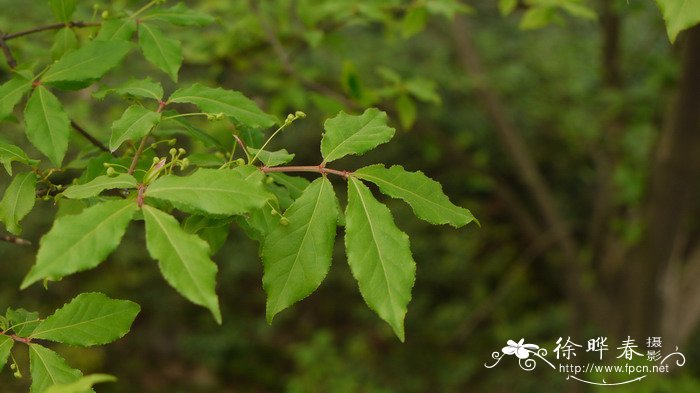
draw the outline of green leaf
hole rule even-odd
[[[43,321],[35,329],[29,338],[36,339],[43,339],[71,345],[83,346],[85,347],[110,343],[124,336],[129,331],[134,320],[140,310],[139,305],[130,301],[111,299],[100,293],[83,293],[74,298],[71,302],[65,305]]]
[[[320,177],[313,182],[285,213],[285,217],[288,221],[287,225],[278,224],[265,239],[262,251],[264,269],[263,286],[268,295],[266,311],[268,321],[270,324],[276,314],[309,295],[317,289],[327,274],[331,264],[338,213],[333,188],[327,177]]]
[[[22,290],[40,279],[57,279],[73,273],[93,268],[99,264],[119,245],[128,225],[137,209],[137,205],[134,200],[117,200],[104,202],[87,208],[77,215],[63,216],[55,221],[51,230],[42,237],[37,257],[37,261],[23,281]]]
[[[57,32],[54,39],[54,43],[51,49],[51,53],[52,59],[58,59],[66,53],[76,49],[78,46],[78,41],[77,37],[72,29],[68,27],[64,27]]]
[[[181,45],[179,41],[168,37],[157,28],[146,23],[141,23],[139,26],[139,44],[145,58],[170,76],[173,81],[177,82],[179,69],[183,60]]]
[[[6,190],[0,203],[0,221],[4,222],[7,229],[10,233],[17,235],[21,234],[22,228],[19,221],[27,215],[33,208],[36,198],[36,185],[37,177],[33,172],[29,172],[16,175]]]
[[[109,88],[103,88],[93,93],[93,98],[102,99],[108,94],[112,93],[125,96],[134,96],[152,99],[160,101],[163,97],[163,89],[160,83],[156,82],[149,78],[143,79],[132,79],[117,87]]]
[[[32,384],[29,393],[43,393],[50,387],[57,384],[64,384],[78,381],[83,374],[78,370],[74,369],[67,365],[64,359],[55,352],[35,343],[29,344],[30,369]]]
[[[321,143],[321,152],[326,162],[334,161],[347,155],[360,155],[388,141],[393,137],[395,130],[387,125],[387,114],[375,108],[369,108],[361,116],[349,115],[341,111],[336,117],[327,120],[324,125],[325,131]]]
[[[14,340],[10,337],[6,335],[0,335],[0,373],[7,362],[14,344]]]
[[[76,8],[76,0],[49,0],[49,5],[53,13],[59,21],[64,22],[70,22],[74,12]]]
[[[80,48],[66,54],[57,62],[48,69],[41,79],[42,83],[63,88],[83,87],[92,82],[100,78],[110,70],[119,64],[130,50],[132,46],[130,43],[121,41],[91,41]]]
[[[25,338],[29,336],[40,322],[39,315],[37,312],[30,312],[24,309],[19,309],[15,310],[8,308],[6,314],[6,318],[10,326],[17,336]]]
[[[217,267],[215,263],[209,258],[209,248],[206,242],[197,236],[184,231],[175,218],[151,206],[143,205],[143,211],[145,220],[147,248],[151,256],[159,262],[160,269],[166,281],[185,297],[194,303],[209,308],[217,322],[221,324],[221,315],[217,296],[215,292]]]
[[[382,165],[378,164],[365,167],[353,172],[353,176],[369,181],[377,185],[382,193],[394,198],[402,199],[410,205],[417,217],[433,224],[449,224],[455,227],[462,227],[475,219],[470,211],[461,207],[454,205],[444,193],[440,184],[426,176],[421,171],[415,172],[405,171],[403,167],[397,165],[387,168]]]
[[[230,231],[231,218],[221,218],[199,215],[191,215],[186,218],[183,224],[183,228],[186,232],[197,235],[209,244],[210,251],[210,255],[214,255],[223,245],[227,239]]]
[[[95,384],[107,382],[114,382],[117,380],[114,376],[103,374],[93,374],[83,377],[82,377],[74,382],[66,384],[61,384],[53,385],[43,392],[46,393],[86,393],[91,392],[91,389]]]
[[[103,21],[99,32],[95,40],[104,41],[130,41],[137,28],[137,24],[135,20],[131,18],[124,18],[122,19],[112,19]]]
[[[418,33],[424,29],[427,22],[428,13],[425,7],[413,7],[408,10],[402,21],[402,34],[404,38],[410,37]]]
[[[404,129],[409,130],[413,125],[416,119],[417,113],[417,109],[415,104],[411,98],[402,93],[396,101],[396,107],[401,125]]]
[[[203,112],[210,113],[222,113],[231,118],[238,124],[246,127],[259,128],[266,128],[274,125],[276,121],[274,117],[265,113],[259,108],[257,104],[239,92],[217,88],[216,89],[207,87],[200,84],[195,84],[190,87],[177,90],[170,97],[168,103],[191,103],[199,107]]]
[[[263,173],[253,167],[245,178],[240,170],[224,170],[201,168],[191,175],[184,177],[170,175],[159,178],[149,186],[146,192],[146,197],[164,200],[172,203],[176,208],[189,213],[204,213],[229,216],[245,213],[263,206],[269,197],[262,184]]]
[[[166,9],[160,8],[156,9],[149,14],[144,16],[141,20],[153,20],[160,21],[182,26],[205,26],[214,22],[215,18],[207,14],[196,11],[186,7],[184,3],[179,3],[174,6]]]
[[[30,159],[23,150],[16,146],[8,143],[0,139],[0,163],[2,164],[9,175],[12,176],[13,172],[12,167],[12,162],[19,162],[26,165],[33,166],[37,165],[40,162],[37,160]]]
[[[98,195],[104,190],[121,188],[125,189],[136,188],[138,183],[134,177],[125,173],[123,173],[113,177],[104,175],[96,178],[85,184],[73,185],[68,188],[61,194],[67,198],[76,199],[82,199],[94,197]]]
[[[389,209],[375,199],[368,188],[358,179],[351,176],[348,180],[348,204],[346,210],[346,225],[345,246],[349,264],[354,277],[358,282],[361,294],[368,306],[390,325],[400,340],[404,342],[404,319],[411,296],[411,290],[414,284],[416,267],[410,249],[408,236],[396,227]]]
[[[520,29],[527,30],[538,29],[547,26],[553,20],[556,15],[556,8],[549,6],[533,6],[525,11],[519,25]]]
[[[301,196],[303,192],[310,183],[308,180],[302,177],[294,176],[290,176],[286,174],[282,173],[269,173],[268,176],[272,178],[276,183],[286,187],[289,191],[292,198],[296,199]]]
[[[503,16],[504,16],[508,15],[514,11],[518,4],[518,0],[499,0],[498,7],[499,5],[499,10]]]
[[[111,127],[112,131],[109,146],[112,152],[116,151],[126,140],[139,140],[149,133],[153,128],[161,120],[161,114],[147,109],[138,105],[132,105],[124,112],[120,119],[113,122]]]
[[[257,154],[257,158],[266,166],[271,167],[280,165],[285,164],[289,162],[293,159],[295,155],[290,153],[285,149],[270,152],[272,151],[261,150],[250,147],[246,148],[253,157]]]
[[[666,25],[668,35],[671,42],[674,42],[680,32],[694,26],[700,22],[700,3],[696,0],[656,0],[656,2],[662,12]]]
[[[70,127],[70,121],[59,100],[48,90],[42,86],[37,86],[27,102],[24,114],[27,137],[34,146],[51,160],[55,165],[60,167],[68,147]]]
[[[11,114],[12,114],[14,108],[21,99],[23,95],[31,89],[32,81],[18,77],[14,77],[5,83],[0,88],[0,121]]]

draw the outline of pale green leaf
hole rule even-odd
[[[275,151],[271,151],[261,150],[250,147],[246,148],[253,157],[257,154],[257,159],[261,162],[266,166],[271,167],[280,165],[285,164],[289,162],[293,159],[295,155],[290,153],[285,149]]]
[[[90,207],[75,215],[63,216],[55,221],[51,230],[42,237],[37,257],[37,261],[23,281],[21,288],[25,288],[37,281],[44,279],[57,279],[73,273],[93,268],[100,264],[119,244],[123,235],[137,208],[135,200],[117,200],[104,202]]]
[[[418,6],[414,6],[409,9],[403,19],[401,24],[403,37],[406,38],[410,37],[418,33],[424,29],[427,22],[428,13],[425,7]]]
[[[145,58],[170,76],[173,81],[177,82],[178,78],[178,72],[183,60],[181,45],[179,41],[168,37],[157,28],[146,23],[141,23],[139,26],[139,44]]]
[[[172,103],[191,103],[199,107],[203,112],[210,113],[222,113],[231,118],[238,124],[246,127],[259,128],[266,128],[272,126],[275,122],[275,118],[263,112],[256,103],[237,91],[225,90],[221,88],[211,88],[198,84],[191,85],[191,87],[180,89],[173,93],[167,102]]]
[[[132,96],[148,98],[160,101],[163,97],[163,89],[160,83],[154,81],[150,78],[146,78],[144,79],[132,79],[119,86],[110,88],[109,87],[105,87],[93,93],[93,97],[100,99],[104,98],[107,94],[112,93],[125,96]]]
[[[405,171],[403,167],[397,165],[387,168],[382,165],[378,164],[365,167],[353,172],[353,176],[369,181],[377,185],[382,193],[394,198],[402,199],[410,205],[417,217],[433,224],[449,224],[455,227],[462,227],[475,219],[470,211],[461,207],[454,205],[444,193],[440,184],[426,176],[421,171],[415,172]]]
[[[161,120],[161,114],[147,109],[138,105],[133,105],[128,108],[119,119],[113,122],[111,127],[112,131],[109,146],[111,151],[116,151],[126,140],[139,140],[149,133],[154,126]]]
[[[179,125],[183,127],[185,134],[190,136],[198,140],[203,143],[207,147],[212,147],[222,151],[226,150],[223,145],[218,139],[214,137],[204,130],[197,127],[195,127],[183,118],[171,118],[170,120],[175,122]],[[221,163],[216,166],[219,166],[223,163]]]
[[[50,387],[43,393],[86,393],[91,392],[91,389],[95,384],[107,382],[114,382],[117,380],[114,376],[103,374],[93,374],[83,377],[82,377],[74,382],[66,384],[58,384]]]
[[[665,20],[668,35],[671,42],[674,42],[680,32],[694,26],[700,22],[700,1],[694,0],[656,0]]]
[[[68,88],[72,87],[74,83],[79,83],[75,86],[82,87],[86,85],[81,82],[90,83],[100,78],[110,70],[119,64],[130,50],[132,46],[130,43],[121,41],[91,41],[80,48],[66,54],[57,62],[50,67],[42,77],[42,83]]]
[[[140,310],[139,305],[130,301],[112,299],[100,293],[82,293],[40,323],[31,334],[30,339],[43,339],[71,345],[85,346],[103,345],[114,341],[124,336],[129,331],[134,320]]]
[[[556,8],[549,6],[533,6],[525,11],[519,25],[520,29],[527,30],[538,29],[546,26],[552,22],[556,15]]]
[[[23,95],[31,89],[32,81],[18,77],[14,78],[9,80],[0,87],[0,121],[11,114],[12,114],[14,108],[21,99],[22,99]]]
[[[8,143],[0,139],[0,162],[4,167],[9,175],[13,175],[12,166],[12,162],[19,162],[26,165],[33,166],[37,165],[40,162],[37,160],[30,159],[23,150],[16,146]]]
[[[416,119],[417,115],[417,110],[416,105],[412,99],[406,95],[402,94],[398,98],[395,103],[401,125],[405,130],[409,130],[413,125]]]
[[[215,18],[209,15],[187,8],[184,3],[179,3],[169,8],[159,8],[144,16],[141,20],[156,20],[182,26],[205,26],[214,22]]]
[[[206,213],[214,215],[235,215],[245,213],[263,206],[269,197],[262,184],[263,174],[255,168],[244,177],[239,170],[211,169],[203,168],[186,177],[170,175],[159,178],[149,186],[146,192],[146,197],[168,201],[180,210],[191,213]]]
[[[19,235],[23,229],[19,223],[33,208],[36,198],[36,187],[37,175],[31,172],[16,175],[6,190],[0,203],[0,219],[5,225],[8,231],[13,234]]]
[[[519,0],[499,0],[498,4],[500,13],[505,16],[510,14],[517,7],[518,1]]]
[[[70,128],[70,121],[59,100],[48,90],[42,86],[37,86],[27,102],[24,114],[27,137],[34,146],[51,160],[56,166],[60,166],[66,153],[68,147]]]
[[[10,337],[6,335],[0,335],[0,373],[7,362],[10,355],[11,350],[14,344],[14,340]]]
[[[70,22],[73,14],[75,12],[77,0],[49,0],[49,5],[53,13],[59,21],[64,22]]]
[[[324,125],[325,131],[321,143],[321,152],[326,162],[334,161],[347,155],[360,155],[388,141],[393,137],[395,130],[387,125],[387,114],[375,108],[369,108],[361,115],[349,115],[341,111],[336,117],[327,120]]]
[[[304,192],[290,207],[285,213],[285,217],[288,221],[287,225],[278,224],[265,239],[262,251],[262,256],[264,269],[263,286],[267,294],[267,319],[270,323],[276,314],[309,295],[317,289],[327,274],[331,264],[338,215],[333,188],[327,177],[320,177],[310,184]]]
[[[137,28],[137,24],[135,20],[131,18],[125,18],[121,19],[112,19],[103,21],[99,32],[95,40],[106,41],[110,41],[114,40],[119,41],[130,41]]]
[[[161,272],[167,282],[186,298],[194,303],[209,308],[217,322],[221,324],[221,315],[217,296],[215,291],[217,266],[210,258],[208,244],[198,236],[185,232],[175,218],[151,206],[143,205],[143,210],[146,227],[146,236],[147,248],[151,256],[158,261]]]
[[[51,54],[53,59],[58,59],[66,53],[76,49],[78,46],[78,41],[77,37],[75,33],[72,29],[68,27],[64,27],[57,32],[54,39],[54,43],[51,49]]]
[[[411,292],[415,279],[416,266],[411,253],[408,236],[396,227],[389,209],[375,199],[368,188],[358,179],[351,176],[348,180],[348,204],[346,210],[345,245],[349,264],[353,275],[358,282],[361,294],[368,306],[390,325],[400,340],[404,341],[404,319],[411,296]]]
[[[121,188],[123,189],[136,188],[137,182],[133,176],[125,173],[123,173],[113,177],[104,175],[98,177],[85,184],[73,185],[65,189],[65,191],[61,194],[67,198],[76,199],[82,199],[94,197],[98,195],[104,190]]]
[[[30,393],[43,393],[50,387],[57,384],[63,384],[75,382],[82,377],[82,373],[78,370],[72,368],[66,363],[64,359],[55,352],[40,345],[32,342],[29,346],[30,372],[32,381]]]

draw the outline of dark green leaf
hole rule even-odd
[[[75,12],[77,0],[49,0],[49,5],[53,13],[59,21],[64,22],[70,22],[73,14]]]

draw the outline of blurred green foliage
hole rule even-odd
[[[179,79],[240,90],[279,117],[303,109],[310,119],[293,125],[281,136],[280,145],[294,146],[297,162],[320,162],[317,141],[321,132],[315,125],[350,103],[358,107],[377,105],[390,112],[401,131],[395,144],[362,158],[340,159],[338,166],[352,169],[377,160],[422,170],[440,182],[456,204],[470,208],[482,223],[459,231],[446,227],[435,228],[413,219],[407,206],[387,200],[399,226],[410,235],[419,269],[406,324],[406,344],[401,344],[364,304],[355,287],[341,247],[337,247],[332,272],[316,293],[277,317],[273,325],[267,325],[257,244],[236,229],[214,257],[220,268],[219,288],[224,324],[218,327],[204,309],[191,305],[164,284],[144,248],[142,228],[129,233],[115,254],[99,268],[42,288],[16,289],[33,262],[35,249],[0,243],[0,305],[50,311],[80,292],[96,290],[141,304],[143,310],[128,337],[106,348],[57,347],[87,374],[108,370],[119,382],[98,387],[102,392],[500,392],[574,391],[562,374],[537,370],[527,374],[510,361],[490,370],[483,367],[508,339],[526,339],[552,348],[557,337],[567,335],[572,308],[565,299],[555,251],[546,253],[523,236],[507,202],[495,196],[501,184],[508,184],[516,194],[523,194],[493,133],[494,126],[478,103],[473,89],[479,82],[464,72],[453,44],[452,17],[467,13],[474,41],[493,87],[508,104],[508,111],[524,134],[545,177],[554,185],[567,219],[576,224],[573,231],[584,231],[591,208],[587,191],[593,188],[596,168],[590,158],[597,149],[617,148],[622,161],[614,173],[614,208],[635,215],[643,200],[648,174],[647,161],[677,80],[678,65],[654,2],[613,1],[622,18],[620,57],[624,90],[607,88],[601,79],[601,30],[589,7],[573,2],[561,8],[535,4],[523,12],[515,2],[430,0],[404,1],[285,0],[259,1],[200,0],[187,5],[217,17],[217,23],[205,28],[168,30],[169,35],[183,42],[185,60]],[[109,140],[109,125],[126,107],[116,99],[94,100],[88,90],[62,94],[67,111],[102,141]],[[700,338],[696,337],[684,349],[689,361],[681,371],[615,390],[633,392],[697,392],[700,388],[698,357],[690,353]],[[0,0],[0,30],[12,32],[45,24],[51,13],[44,3]],[[174,83],[141,58],[110,74],[105,83],[152,76],[172,92]],[[14,54],[20,59],[41,57],[53,46],[55,31],[13,41]],[[55,213],[51,201],[41,201],[24,223],[26,237],[36,244]],[[138,8],[140,2],[119,0],[80,4],[76,19],[89,20],[104,9]],[[613,221],[615,235],[634,243],[643,229],[639,219]],[[606,123],[622,114],[625,119],[625,136],[618,144],[605,140]],[[0,373],[0,392],[24,391],[26,382]],[[13,124],[3,123],[2,135],[34,153]],[[232,144],[223,124],[201,123],[221,143]],[[81,41],[94,32],[90,29],[74,29]],[[585,331],[598,331],[592,321],[583,321]],[[70,201],[62,200],[58,209],[71,210]],[[75,144],[88,144],[73,134]]]

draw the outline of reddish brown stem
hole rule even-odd
[[[45,31],[52,30],[56,30],[60,29],[64,27],[77,28],[100,26],[102,24],[98,22],[92,22],[72,21],[65,23],[59,23],[43,26],[38,27],[27,30],[14,33],[10,34],[6,34],[2,37],[4,41],[40,32]]]
[[[311,172],[323,174],[333,174],[347,179],[352,172],[343,170],[338,170],[327,168],[323,166],[319,165],[320,166],[292,166],[270,167],[264,166],[260,168],[264,173],[277,172]]]
[[[146,143],[148,138],[150,134],[150,130],[141,140],[140,144],[135,153],[128,171],[128,174],[133,175],[136,169],[139,160],[145,148]],[[167,104],[166,102],[160,100],[159,106],[156,113],[161,113]]]

